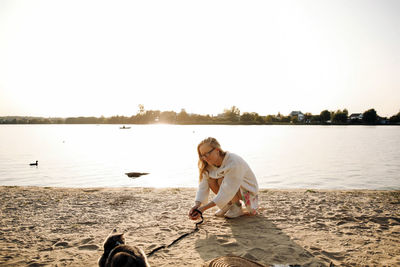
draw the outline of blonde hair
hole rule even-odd
[[[200,146],[207,144],[211,146],[213,148],[218,148],[219,152],[221,156],[225,155],[225,153],[221,148],[220,144],[219,143],[216,139],[212,137],[208,137],[200,142],[197,147],[197,150],[199,158],[198,164],[199,172],[199,181],[201,181],[203,177],[204,172],[207,172],[208,163],[202,159],[202,156],[200,152]]]

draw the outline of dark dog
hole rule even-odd
[[[123,234],[117,233],[115,228],[106,239],[104,243],[104,251],[103,255],[99,258],[99,267],[150,267],[147,261],[146,255],[144,253],[141,249],[135,246],[131,246],[125,245],[125,239]]]

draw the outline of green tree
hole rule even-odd
[[[236,122],[240,120],[240,109],[235,106],[233,106],[229,109],[225,109],[224,112],[224,117],[228,119],[228,120],[232,122]]]
[[[372,124],[376,123],[378,118],[376,111],[374,109],[370,109],[366,111],[363,114],[363,120],[365,123]]]
[[[254,122],[255,120],[254,115],[252,113],[247,112],[243,113],[240,117],[240,120],[243,122]]]
[[[256,117],[256,122],[260,124],[264,124],[265,122],[265,118],[263,116],[259,116],[256,112],[257,116]]]
[[[347,109],[342,110],[344,111],[338,110],[332,114],[332,122],[334,123],[338,123],[342,124],[347,123],[348,116],[348,112]]]
[[[306,112],[304,115],[304,121],[307,123],[311,122],[312,116],[313,115],[309,112]]]
[[[119,115],[115,116],[111,116],[113,117],[109,118],[108,123],[113,124],[125,124],[123,123],[128,122],[128,118],[123,116],[118,116]]]
[[[400,112],[399,112],[395,115],[391,116],[389,120],[391,124],[392,123],[400,123]]]
[[[281,114],[280,121],[282,122],[289,123],[291,121],[291,117],[289,116],[282,116]]]
[[[160,113],[162,113],[158,110],[154,111],[155,110],[149,110],[145,112],[144,119],[144,123],[151,123],[149,124],[156,122],[156,120],[160,118]]]
[[[320,123],[321,121],[320,115],[312,115],[311,120],[312,123]]]
[[[320,114],[320,118],[322,122],[326,122],[331,119],[331,113],[327,110],[323,110]]]
[[[254,112],[248,113],[250,112],[245,112],[240,116],[240,120],[241,122],[250,123],[260,124],[264,123],[264,119],[260,116],[259,115],[258,113]]]
[[[163,111],[165,112],[161,112],[159,117],[159,121],[163,123],[175,123],[176,121],[176,113],[173,111]]]
[[[185,109],[181,109],[181,112],[177,114],[177,117],[176,118],[178,123],[188,123],[190,119],[190,117],[187,113]]]
[[[277,121],[276,117],[273,115],[267,115],[265,118],[265,122],[267,123],[271,123]]]

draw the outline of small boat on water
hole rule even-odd
[[[31,163],[28,165],[33,166],[38,166],[38,162],[37,159],[35,163]]]
[[[125,124],[122,128],[121,126],[120,129],[130,129],[132,127],[126,127]]]

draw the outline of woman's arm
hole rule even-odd
[[[203,206],[198,208],[202,213],[208,209],[212,208],[213,207],[217,205],[212,201],[209,202],[209,203]]]
[[[204,203],[207,201],[208,201],[209,194],[209,190],[208,177],[206,174],[203,174],[203,177],[199,184],[198,191],[197,189],[195,200],[197,202]]]
[[[215,206],[216,204],[212,201],[207,204],[203,206],[199,206],[202,204],[200,202],[196,201],[195,205],[192,207],[189,213],[189,218],[193,220],[199,219],[200,215],[198,212],[195,212],[196,208],[197,209],[203,213],[208,209],[209,209]]]

